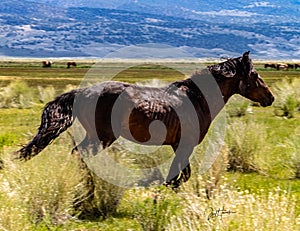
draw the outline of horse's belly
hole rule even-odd
[[[175,143],[178,136],[179,128],[179,124],[177,127],[177,123],[169,124],[162,120],[151,120],[147,117],[143,116],[132,116],[128,122],[122,123],[120,135],[126,139],[138,143],[145,145],[154,145],[171,144]]]
[[[121,134],[122,137],[131,141],[145,145],[161,145],[166,142],[165,141],[166,136],[163,133],[165,132],[158,133],[151,131],[147,130],[149,129],[142,126],[133,126],[135,127],[131,127],[131,129],[122,129]]]

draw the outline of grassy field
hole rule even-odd
[[[5,167],[0,170],[0,230],[221,230],[300,230],[300,83],[300,70],[265,70],[262,63],[255,63],[256,68],[277,97],[274,106],[263,108],[235,96],[226,106],[227,130],[224,144],[217,160],[209,171],[201,174],[199,168],[208,143],[214,134],[208,135],[204,142],[195,149],[192,164],[193,173],[191,179],[177,192],[155,185],[149,188],[135,187],[129,189],[119,188],[98,178],[96,182],[95,198],[92,205],[105,212],[82,218],[79,210],[74,210],[74,199],[84,200],[85,190],[83,185],[85,173],[78,165],[77,159],[70,153],[72,149],[71,131],[63,134],[39,155],[28,162],[11,161],[11,154],[31,139],[39,125],[42,109],[45,104],[57,95],[80,85],[85,81],[90,84],[102,79],[110,79],[113,72],[113,79],[123,81],[156,84],[152,79],[159,79],[159,84],[184,78],[185,74],[195,69],[195,63],[176,64],[184,73],[166,67],[167,65],[146,63],[141,65],[118,63],[102,63],[94,68],[95,72],[91,71],[94,61],[78,61],[78,67],[67,69],[62,61],[54,62],[53,68],[42,68],[39,61],[0,61],[0,155]],[[172,155],[169,149],[164,149],[165,155]],[[105,77],[94,76],[99,73]],[[133,66],[123,71],[127,66]]]

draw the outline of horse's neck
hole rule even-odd
[[[238,83],[235,78],[225,78],[222,80],[215,80],[211,74],[206,74],[202,75],[195,75],[190,78],[183,80],[182,84],[186,86],[190,89],[195,92],[199,91],[201,95],[203,95],[208,105],[212,119],[214,119],[217,115],[220,112],[231,96],[237,93]]]
[[[238,81],[234,78],[230,79],[226,79],[221,82],[218,83],[220,90],[222,93],[223,99],[225,104],[226,104],[231,96],[238,93],[238,89],[239,81]]]

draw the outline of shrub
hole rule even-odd
[[[107,216],[115,215],[118,207],[125,191],[125,188],[120,187],[116,185],[110,183],[102,179],[95,175],[94,174],[95,192],[95,204],[99,211],[101,216],[104,218],[109,217]]]
[[[226,106],[226,113],[231,117],[241,117],[246,115],[248,113],[246,112],[251,112],[250,104],[248,100],[245,99],[238,95],[235,95],[230,99],[228,104]]]
[[[285,164],[289,169],[294,177],[299,179],[300,177],[300,132],[298,131],[295,132],[297,133],[293,136],[292,137],[294,138],[287,138],[282,145],[286,151],[289,155],[288,160],[285,161],[286,164]]]
[[[15,142],[16,138],[15,134],[11,133],[5,133],[7,134],[0,135],[0,152],[4,146],[9,146],[13,144]]]
[[[117,209],[125,191],[125,189],[116,185],[110,183],[102,179],[87,169],[85,173],[83,171],[83,178],[81,182],[81,188],[77,192],[77,198],[75,203],[76,211],[80,219],[105,219],[111,216],[116,215]]]
[[[172,217],[178,214],[181,209],[180,202],[175,196],[174,193],[165,188],[161,187],[162,188],[158,188],[146,189],[142,198],[134,203],[133,207],[134,211],[134,217],[142,226],[143,230],[148,231],[161,231],[166,230]]]
[[[5,168],[2,170],[0,178],[1,183],[0,188],[1,201],[0,210],[0,229],[7,230],[34,230],[35,226],[45,222],[48,226],[64,223],[74,215],[73,202],[76,195],[76,191],[81,187],[81,175],[76,162],[70,155],[65,155],[64,151],[60,148],[52,148],[52,151],[46,151],[45,155],[40,155],[27,162],[14,162],[10,161],[8,156],[5,161]]]
[[[52,86],[44,87],[38,86],[39,100],[42,103],[46,103],[54,99],[54,98],[56,94],[55,88]]]
[[[80,158],[79,163],[83,174],[82,185],[83,192],[80,194],[84,196],[79,196],[77,201],[79,201],[78,212],[80,213],[79,217],[84,219],[91,218],[100,217],[104,219],[108,217],[116,214],[118,206],[122,198],[126,188],[118,186],[118,179],[123,179],[127,178],[127,175],[120,176],[117,168],[109,163],[107,163],[108,158],[105,156],[117,155],[120,153],[116,150],[111,150],[111,148],[108,148],[99,153],[96,155],[92,155],[85,153],[86,155],[84,161],[82,160],[80,154],[76,153],[78,158]]]
[[[34,100],[34,94],[32,90],[25,82],[19,81],[15,81],[13,82],[12,82],[7,86],[2,89],[1,88],[0,95],[1,100],[0,103],[0,108],[7,108],[11,107],[18,108],[29,108],[32,104]]]
[[[252,121],[245,122],[241,121],[235,121],[228,127],[227,134],[227,143],[229,148],[228,163],[228,170],[232,171],[249,172],[257,171],[260,169],[256,166],[255,159],[256,155],[262,152],[264,145],[264,143],[266,136],[265,130],[261,124],[258,124]]]
[[[0,168],[1,170],[4,166],[4,163],[2,159],[2,155],[4,147],[7,146],[12,145],[16,140],[16,138],[14,134],[12,133],[7,133],[3,135],[0,135]]]
[[[78,88],[78,86],[70,84],[67,84],[63,91],[64,92],[69,92],[70,91]]]
[[[290,118],[294,117],[294,113],[298,111],[300,108],[300,80],[296,78],[292,79],[283,79],[282,81],[276,82],[273,88],[273,89],[275,96],[275,101],[274,105],[275,109],[274,111],[275,115],[280,116],[284,116],[288,118]]]
[[[208,140],[206,138],[204,141],[204,145],[201,144],[195,151],[191,163],[192,175],[188,182],[181,186],[184,192],[186,190],[185,186],[192,188],[193,193],[199,196],[204,193],[204,197],[209,198],[213,198],[215,192],[218,190],[219,186],[222,182],[222,177],[227,170],[228,160],[228,153],[229,151],[227,145],[223,142],[220,144],[216,144],[216,140],[213,145],[211,143],[207,144]],[[213,152],[215,153],[209,156],[206,152],[210,148],[206,145],[215,146],[207,153]]]

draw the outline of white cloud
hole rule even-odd
[[[269,2],[268,2],[262,1],[264,2],[254,2],[249,5],[244,7],[244,8],[248,8],[263,7],[276,7],[276,5],[274,5]]]
[[[192,10],[191,12],[195,13],[196,14],[203,15],[220,16],[228,16],[245,17],[250,17],[254,15],[259,15],[256,13],[245,11],[234,10],[230,10],[212,11],[207,11],[205,12]]]
[[[153,23],[164,22],[164,21],[159,19],[153,18],[145,18],[145,21],[149,23]]]

